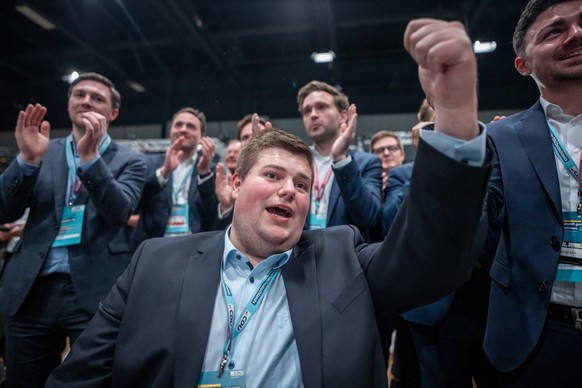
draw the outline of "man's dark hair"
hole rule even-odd
[[[249,123],[253,122],[252,121],[253,114],[246,114],[237,124],[237,138],[240,142],[241,138],[241,132],[243,128],[244,127]],[[268,120],[267,118],[260,116],[259,117],[259,123],[264,126]]]
[[[327,83],[321,81],[313,80],[308,83],[301,88],[298,92],[297,97],[298,110],[302,115],[302,106],[304,101],[307,96],[313,92],[317,91],[321,91],[325,92],[329,94],[334,98],[334,102],[337,109],[341,112],[349,108],[349,101],[347,96],[335,87]]]
[[[94,81],[101,83],[109,88],[111,96],[112,104],[113,109],[119,109],[121,101],[121,96],[115,87],[112,81],[106,77],[100,74],[92,72],[86,72],[81,74],[70,84],[67,96],[70,98],[73,89],[79,82],[87,80]]]
[[[513,47],[514,51],[517,56],[524,56],[525,38],[527,32],[530,27],[536,20],[539,15],[552,6],[570,0],[530,0],[522,12],[513,35]]]
[[[205,114],[201,111],[195,108],[191,107],[184,107],[179,110],[173,115],[171,120],[172,124],[177,116],[182,113],[189,113],[193,115],[198,118],[201,124],[201,134],[204,135],[206,130],[207,123]]]
[[[313,179],[313,155],[311,150],[305,141],[294,135],[278,129],[264,130],[254,135],[249,141],[241,150],[237,163],[236,171],[240,176],[244,180],[253,166],[255,165],[262,152],[266,150],[275,148],[282,149],[294,155],[297,155],[305,158],[311,169],[311,179]]]

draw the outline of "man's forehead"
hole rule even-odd
[[[102,92],[104,92],[110,94],[109,91],[109,87],[106,85],[98,81],[92,80],[82,80],[73,86],[72,91],[83,90],[90,90],[88,89],[95,91],[95,89],[97,89]]]
[[[329,93],[326,91],[318,90],[310,93],[306,96],[303,102],[303,106],[304,106],[308,103],[319,102],[317,101],[333,102],[333,96]]]
[[[259,155],[258,162],[257,164],[264,165],[281,165],[281,166],[290,164],[295,168],[299,168],[303,169],[306,165],[308,171],[311,168],[307,157],[301,154],[291,152],[283,148],[275,147],[271,147],[263,150]],[[304,163],[305,166],[298,165],[294,162]],[[289,163],[291,159],[296,159],[293,163]]]
[[[380,142],[397,143],[398,143],[397,139],[393,138],[395,137],[387,136],[385,136],[376,140],[376,143]]]
[[[528,30],[528,34],[534,34],[542,28],[546,26],[560,21],[560,19],[575,17],[579,17],[582,12],[582,1],[569,1],[552,5],[543,12],[539,14]]]
[[[193,122],[197,124],[197,126],[200,122],[200,121],[197,116],[192,113],[188,112],[182,112],[175,117],[173,121],[173,125],[179,122]]]

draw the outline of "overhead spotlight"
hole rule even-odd
[[[132,80],[130,80],[126,82],[127,86],[137,93],[142,93],[146,91],[146,89],[144,86],[137,82]]]
[[[50,21],[39,13],[27,5],[16,5],[15,7],[16,11],[20,13],[29,19],[42,28],[46,30],[55,30],[56,26]]]
[[[485,42],[481,42],[477,40],[477,41],[474,42],[473,46],[473,50],[475,54],[488,53],[495,51],[497,45],[495,41]]]
[[[79,77],[79,73],[77,71],[73,71],[73,72],[69,74],[62,77],[62,79],[70,84],[74,81]]]
[[[335,58],[335,54],[334,51],[330,50],[327,52],[313,52],[311,55],[311,59],[316,63],[328,63],[333,62]]]

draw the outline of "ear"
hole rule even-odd
[[[238,197],[238,196],[242,182],[239,173],[235,172],[232,177],[231,185],[232,187],[232,197],[235,201]]]
[[[532,72],[530,67],[527,61],[524,57],[516,57],[514,64],[516,69],[521,75],[526,76],[530,76]]]
[[[344,110],[346,109],[340,111],[341,123],[347,123],[348,115],[348,110]]]
[[[118,108],[114,108],[112,111],[111,117],[109,121],[112,122],[117,118],[119,114],[119,110]]]

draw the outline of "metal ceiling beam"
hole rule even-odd
[[[99,60],[105,65],[114,70],[121,75],[125,75],[126,71],[116,63],[103,54],[97,49],[92,46],[82,39],[76,34],[71,31],[59,23],[47,16],[43,14],[37,10],[41,15],[49,20],[56,26],[58,30],[68,38],[79,45],[87,52],[95,57]],[[27,5],[33,7],[32,5],[27,2],[21,2]]]
[[[192,19],[189,19],[181,6],[174,0],[167,0],[168,5],[174,13],[177,19],[181,22],[183,26],[194,39],[199,43],[203,50],[210,58],[215,65],[220,69],[225,69],[234,81],[238,88],[245,91],[245,85],[237,71],[229,63],[209,37],[204,34],[205,30],[204,23],[195,10],[192,5],[188,2],[189,13]]]

